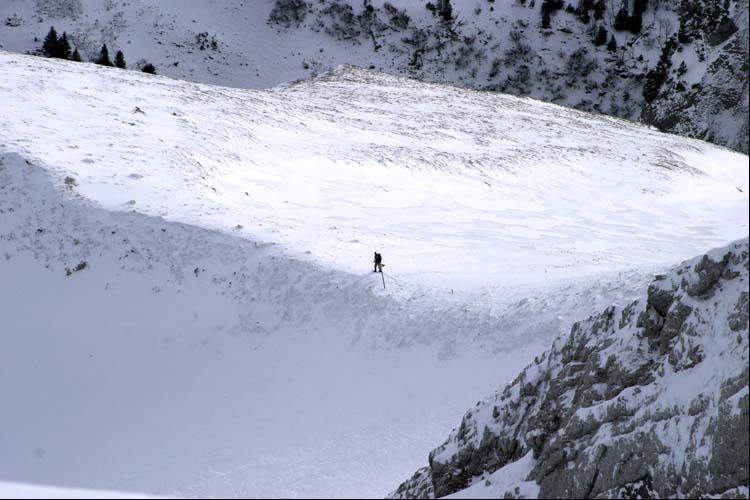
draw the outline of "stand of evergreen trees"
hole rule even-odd
[[[564,4],[563,0],[544,0],[541,6],[541,14],[542,18],[541,23],[541,27],[544,29],[549,29],[551,22],[551,14],[558,10],[564,9]]]
[[[442,21],[446,22],[450,22],[454,19],[453,12],[453,8],[451,4],[450,0],[437,0],[437,5],[432,3],[431,1],[426,3],[425,7],[433,13],[433,15],[437,15]],[[365,0],[366,4],[370,0]]]
[[[77,48],[71,52],[71,46],[68,40],[66,31],[60,37],[52,26],[43,43],[41,53],[47,57],[64,59],[82,63],[82,59]],[[102,44],[98,57],[91,62],[105,66],[127,69],[126,61],[123,53],[120,49],[116,54],[114,63],[110,60],[109,51],[106,44]],[[144,63],[141,68],[143,72],[151,74],[156,74],[156,69],[154,65],[150,63]]]
[[[667,80],[669,76],[669,71],[672,66],[672,56],[678,46],[678,42],[676,36],[672,36],[666,43],[662,49],[659,60],[654,68],[647,72],[644,84],[643,93],[644,99],[649,103],[654,100],[658,96],[662,86]],[[688,71],[686,65],[684,71]]]
[[[71,59],[71,47],[67,37],[67,33],[63,32],[62,36],[58,37],[57,33],[52,26],[44,41],[42,47],[42,53],[46,56],[52,58]]]
[[[634,34],[640,33],[643,25],[643,15],[648,5],[648,0],[633,0],[633,11],[631,16],[628,10],[628,2],[624,0],[615,17],[613,25],[614,29],[620,31],[629,31]]]

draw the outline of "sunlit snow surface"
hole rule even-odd
[[[419,466],[470,405],[508,380],[576,319],[634,296],[657,270],[748,234],[748,156],[619,121],[518,98],[419,83],[346,67],[318,79],[261,92],[199,85],[85,64],[65,63],[0,52],[0,298],[3,318],[0,351],[0,480],[192,496],[384,496]],[[375,249],[384,253],[386,288],[370,268]]]

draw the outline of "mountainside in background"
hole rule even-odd
[[[466,407],[509,380],[574,322],[609,305],[631,302],[656,269],[748,234],[748,156],[611,117],[589,114],[530,99],[439,85],[343,66],[307,81],[256,91],[213,86],[93,65],[0,52],[0,395],[0,480],[195,497],[380,497],[423,462],[424,452],[445,436]],[[372,273],[372,251],[381,251],[386,264],[384,276]]]
[[[434,2],[403,0],[229,0],[187,3],[176,0],[33,0],[5,0],[0,6],[0,48],[20,52],[38,52],[50,26],[66,33],[85,59],[95,58],[102,43],[107,43],[112,54],[120,48],[132,66],[142,67],[148,59],[161,73],[193,81],[249,88],[268,87],[314,74],[348,63],[435,82],[443,82],[522,95],[577,108],[655,124],[666,131],[708,140],[748,153],[748,3],[742,0],[636,0],[624,3],[599,0],[523,0],[497,2],[493,0],[442,0]]]
[[[748,392],[748,239],[684,263],[668,274],[657,276],[644,297],[624,307],[611,307],[573,326],[568,336],[557,339],[549,350],[537,358],[509,385],[467,412],[446,442],[429,454],[429,466],[420,470],[392,494],[392,498],[537,498],[749,498],[750,396]]]

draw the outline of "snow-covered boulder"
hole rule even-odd
[[[392,498],[441,497],[458,492],[469,497],[612,498],[687,497],[748,498],[749,399],[748,392],[748,240],[746,239],[686,262],[666,275],[656,276],[645,297],[622,308],[612,307],[573,326],[568,336],[560,338],[506,387],[467,412],[447,441],[429,454],[429,464],[391,494]]]

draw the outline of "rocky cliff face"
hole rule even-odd
[[[748,16],[748,2],[734,4],[731,18],[727,19],[714,30],[703,35],[714,56],[699,81],[688,88],[677,77],[668,81],[658,98],[643,107],[641,119],[666,131],[703,139],[730,147],[748,154],[748,138],[750,134],[749,117],[749,89],[750,67],[748,58],[750,23]]]
[[[447,441],[429,454],[429,463],[390,495],[394,498],[440,497],[459,492],[470,497],[611,498],[688,497],[747,498],[749,477],[748,312],[748,239],[687,262],[665,275],[656,276],[645,297],[623,308],[612,307],[576,325],[505,388],[467,412]]]

